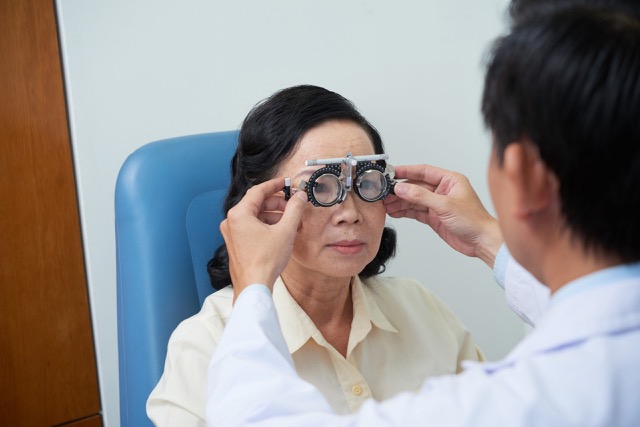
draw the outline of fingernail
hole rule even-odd
[[[401,182],[399,182],[395,184],[394,191],[396,195],[406,195],[407,193],[407,185]]]

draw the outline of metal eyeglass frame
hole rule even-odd
[[[347,193],[353,189],[359,198],[367,202],[373,202],[384,199],[389,193],[394,194],[393,188],[396,184],[393,167],[385,161],[389,156],[385,154],[353,156],[349,152],[346,157],[308,160],[304,164],[308,166],[325,165],[313,173],[307,182],[302,180],[299,187],[291,187],[291,178],[285,178],[285,185],[283,191],[287,201],[296,191],[305,191],[308,199],[314,206],[327,207],[342,203],[346,198]],[[333,201],[326,203],[321,202],[313,195],[317,180],[326,175],[334,175],[340,184],[340,190]],[[360,189],[363,177],[371,172],[377,172],[382,176],[386,184],[378,196],[370,198],[363,195]],[[343,169],[340,165],[347,166]]]

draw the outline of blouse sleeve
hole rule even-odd
[[[164,371],[160,380],[152,392],[147,402],[147,414],[155,426],[205,427],[206,377],[205,373],[216,345],[216,341],[212,333],[201,321],[191,318],[180,324],[173,333],[169,341]]]

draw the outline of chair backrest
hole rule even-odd
[[[178,323],[198,311],[207,295],[212,292],[205,265],[222,241],[218,225],[223,218],[222,205],[230,179],[230,162],[237,144],[237,130],[174,138],[150,143],[138,149],[127,158],[118,175],[115,196],[116,243],[117,261],[117,294],[121,427],[152,425],[146,416],[146,400],[162,374],[169,336]]]

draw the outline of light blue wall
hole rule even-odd
[[[117,172],[128,154],[149,141],[173,136],[237,128],[253,104],[278,89],[299,83],[312,83],[332,89],[350,98],[380,131],[394,164],[429,163],[466,173],[486,204],[490,203],[485,181],[485,166],[489,151],[489,138],[481,124],[479,109],[483,70],[481,61],[490,40],[503,31],[506,0],[442,0],[368,1],[250,0],[230,2],[195,0],[57,0],[84,237],[105,424],[110,427],[119,425],[116,317],[116,288],[113,195]],[[491,273],[479,260],[467,259],[455,253],[425,227],[404,221],[393,222],[399,234],[400,250],[388,274],[415,277],[439,295],[459,314],[490,358],[499,358],[524,334],[521,325],[503,304],[502,294],[493,283]]]

